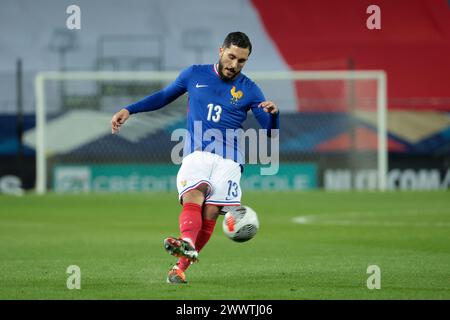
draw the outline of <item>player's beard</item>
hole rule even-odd
[[[239,75],[240,71],[236,72],[230,77],[225,76],[223,72],[224,68],[224,65],[223,65],[221,60],[219,60],[218,65],[218,70],[219,76],[223,79],[221,80],[230,81],[234,79]]]

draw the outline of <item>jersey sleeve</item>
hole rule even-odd
[[[279,129],[279,112],[275,114],[272,114],[264,112],[263,108],[259,107],[259,104],[265,100],[264,95],[259,87],[255,83],[252,92],[253,90],[254,97],[251,103],[250,108],[252,112],[262,128],[266,129],[269,137],[271,134],[271,129]]]
[[[183,70],[176,79],[176,80],[166,87],[159,91],[153,94],[148,96],[141,100],[125,107],[131,114],[137,113],[157,110],[165,106],[173,101],[183,94],[187,91],[188,83],[189,78],[192,72],[193,67],[192,66]]]

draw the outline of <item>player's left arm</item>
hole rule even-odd
[[[269,137],[271,136],[271,129],[279,129],[279,110],[276,104],[272,101],[266,100],[261,90],[255,84],[254,91],[255,96],[251,105],[251,109],[257,120],[262,128],[266,129]]]
[[[275,103],[271,101],[262,101],[258,106],[258,107],[263,109],[264,112],[269,113],[272,115],[278,115],[279,111],[279,110]]]

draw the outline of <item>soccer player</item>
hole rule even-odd
[[[179,217],[180,238],[169,237],[164,240],[164,246],[168,253],[178,258],[177,262],[170,270],[167,277],[168,283],[186,283],[185,270],[198,259],[198,254],[208,242],[214,230],[216,221],[224,206],[239,206],[242,192],[239,184],[243,167],[239,157],[239,151],[235,140],[216,138],[214,142],[221,147],[210,150],[208,146],[210,142],[201,140],[202,134],[213,128],[226,135],[226,131],[240,129],[247,116],[247,112],[251,110],[262,127],[270,134],[270,129],[279,129],[279,111],[274,102],[267,101],[258,86],[241,72],[252,51],[252,45],[247,35],[241,32],[233,32],[228,34],[219,50],[219,63],[208,65],[193,65],[183,70],[174,82],[165,88],[141,100],[122,109],[114,115],[111,121],[112,133],[117,133],[119,129],[132,114],[157,110],[167,105],[186,92],[188,93],[187,127],[190,135],[185,141],[182,164],[177,175],[177,185],[182,211]],[[201,127],[200,137],[195,128]],[[230,156],[229,148],[233,151]]]

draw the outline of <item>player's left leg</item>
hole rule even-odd
[[[196,243],[195,241],[195,246],[198,251],[202,250],[211,237],[215,227],[218,216],[222,207],[214,205],[210,205],[206,204],[203,208],[202,221],[202,227],[200,231],[197,236]]]

